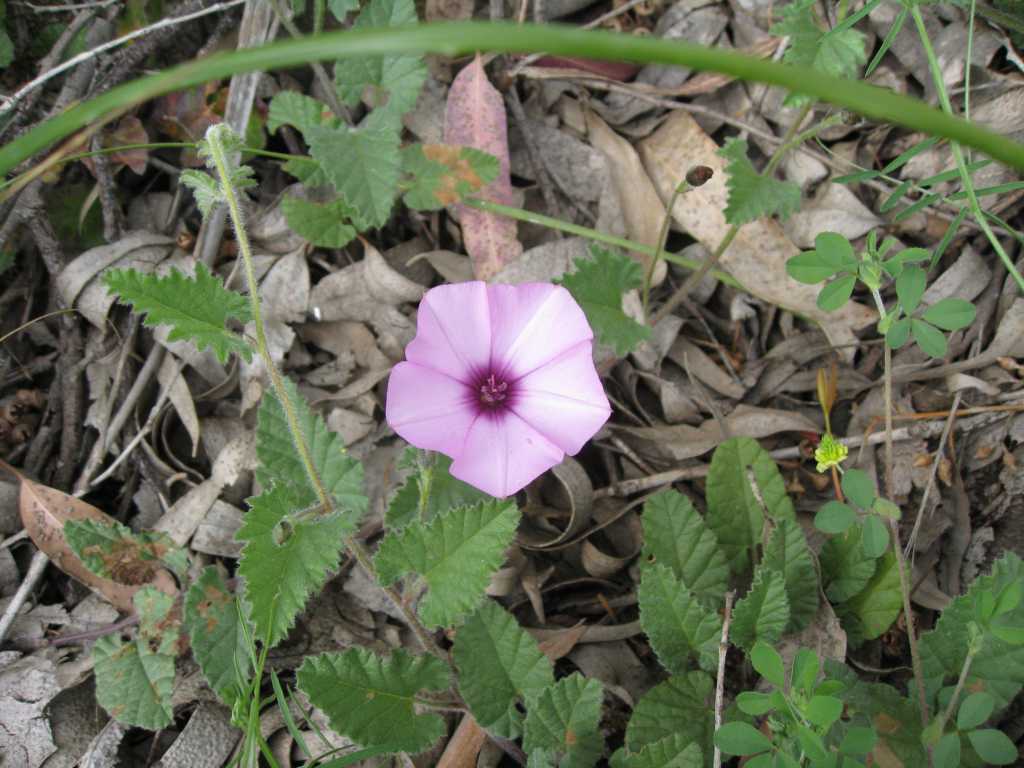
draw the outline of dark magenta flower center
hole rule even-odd
[[[478,387],[479,401],[482,408],[489,409],[496,409],[503,405],[510,394],[508,382],[499,378],[493,373],[482,379]]]

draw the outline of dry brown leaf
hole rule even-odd
[[[476,768],[477,758],[481,748],[487,739],[487,734],[476,722],[470,713],[465,713],[462,718],[455,732],[448,742],[440,759],[437,764],[437,768]]]
[[[148,582],[135,584],[124,584],[100,577],[91,572],[71,550],[66,541],[63,530],[64,524],[71,520],[91,520],[106,525],[113,525],[116,521],[92,505],[54,489],[36,483],[17,473],[21,484],[19,503],[22,521],[26,531],[35,544],[58,568],[105,598],[123,612],[133,613],[132,597],[142,586],[153,586],[170,595],[175,595],[178,591],[173,577],[166,570],[158,569]],[[150,571],[149,565],[139,570]]]

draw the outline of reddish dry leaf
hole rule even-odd
[[[535,62],[537,66],[559,69],[574,69],[601,76],[610,80],[621,82],[632,80],[640,70],[640,66],[633,63],[557,56],[543,56]]]
[[[500,168],[497,178],[479,193],[479,197],[499,204],[510,205],[514,201],[510,178],[506,113],[501,95],[488,81],[479,54],[472,63],[461,71],[452,84],[446,106],[444,142],[448,144],[468,146],[498,157]],[[460,205],[458,209],[466,249],[473,262],[475,277],[486,280],[522,255],[522,244],[516,239],[516,221]]]
[[[114,129],[104,134],[102,142],[104,147],[113,147],[138,144],[145,144],[149,142],[149,137],[141,121],[136,116],[128,115],[120,120]],[[132,149],[113,153],[108,155],[112,171],[116,171],[122,166],[126,166],[138,175],[144,174],[147,166],[148,154],[147,149]],[[88,168],[95,177],[95,169],[91,158],[86,158],[82,161]]]
[[[154,586],[168,594],[174,595],[178,592],[173,578],[166,570],[159,570],[151,580],[143,584],[125,584],[100,577],[88,570],[70,548],[65,538],[63,528],[68,520],[91,520],[108,525],[114,524],[114,520],[92,505],[54,489],[34,482],[16,472],[21,486],[19,504],[22,521],[27,533],[34,543],[61,570],[99,594],[120,610],[127,613],[133,612],[132,600],[135,592],[143,586]],[[149,563],[138,571],[150,572]]]

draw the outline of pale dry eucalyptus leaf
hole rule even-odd
[[[224,705],[203,701],[193,711],[188,722],[157,764],[157,768],[219,768],[228,760],[242,732],[231,724],[231,713]]]
[[[449,283],[467,282],[473,280],[473,269],[471,261],[467,256],[446,250],[436,250],[423,253],[410,260],[409,265],[421,259],[427,261],[433,269]]]
[[[188,384],[183,376],[181,367],[169,356],[165,356],[158,371],[157,377],[163,391],[168,392],[168,398],[190,438],[192,443],[192,458],[196,456],[200,438],[200,425],[199,420]]]
[[[824,232],[836,232],[851,240],[859,238],[883,222],[858,199],[848,186],[833,183],[829,183],[822,186],[812,199],[804,201],[799,211],[793,214],[783,225],[784,232],[799,248],[814,249],[816,236]]]
[[[55,664],[48,656],[39,653],[19,658],[16,652],[0,653],[0,709],[3,725],[0,729],[0,754],[9,765],[38,766],[57,750],[46,709],[51,700],[60,693],[61,688],[57,681]]]
[[[737,381],[730,376],[703,350],[681,335],[672,345],[668,352],[668,357],[685,371],[689,371],[694,377],[720,394],[726,397],[738,400],[745,394],[746,389],[741,382]]]
[[[537,246],[526,251],[522,257],[499,272],[491,282],[509,284],[517,284],[529,282],[550,282],[570,271],[575,260],[589,258],[588,241],[580,237],[569,237]]]
[[[243,522],[243,513],[241,509],[222,500],[215,500],[197,526],[189,547],[194,551],[220,557],[237,558],[241,555],[242,544],[234,538]]]
[[[933,281],[930,284],[922,296],[921,303],[927,306],[946,298],[954,297],[973,302],[989,284],[992,273],[988,265],[970,245],[966,245],[954,263]]]

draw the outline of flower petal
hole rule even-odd
[[[514,494],[545,471],[563,460],[563,452],[514,413],[507,410],[497,414],[482,413],[476,420],[467,434],[462,454],[455,459],[450,470],[453,476],[491,495],[501,498]]]
[[[438,371],[408,362],[397,363],[390,375],[386,400],[386,420],[393,430],[408,442],[422,449],[435,450],[454,458],[461,455],[466,436],[477,415],[470,392],[464,384]]]
[[[531,426],[568,454],[575,455],[609,418],[611,409],[593,362],[592,343],[582,342],[524,377],[517,382],[512,410]]]
[[[477,281],[439,286],[427,292],[419,306],[416,336],[406,349],[406,360],[465,382],[471,381],[488,367],[490,359],[491,326],[486,283]]]
[[[491,346],[491,369],[514,381],[583,341],[593,339],[593,333],[582,310],[566,289],[560,286],[540,283],[530,283],[517,285],[489,285],[488,290],[492,333]]]

